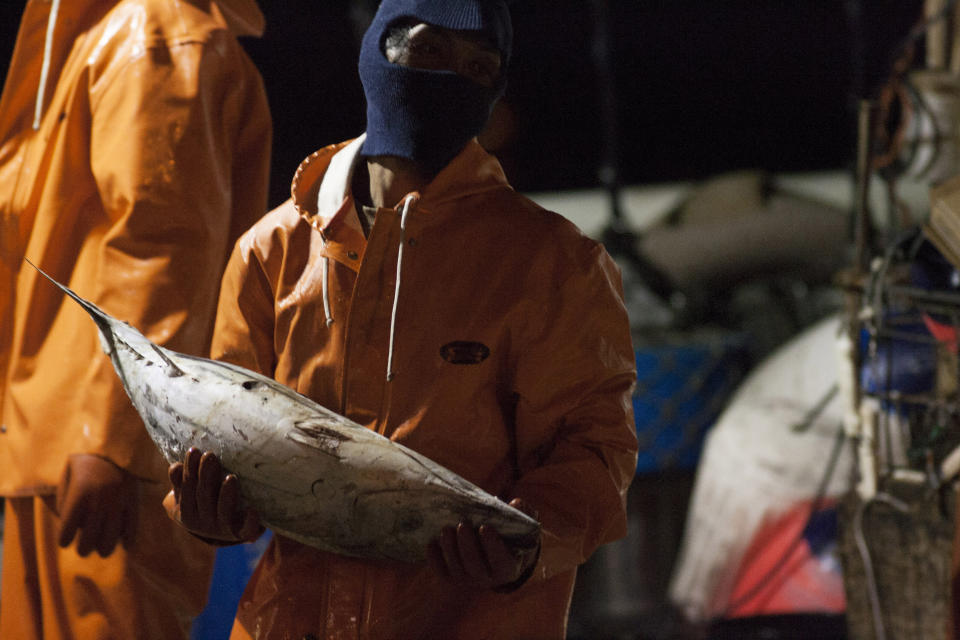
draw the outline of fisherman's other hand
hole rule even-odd
[[[476,528],[462,521],[458,526],[445,528],[428,549],[428,561],[436,572],[458,586],[509,591],[518,588],[528,579],[539,556],[539,547],[520,553],[513,551],[495,529],[484,524]],[[514,499],[509,505],[536,518],[536,514],[521,499]]]
[[[218,458],[214,453],[192,448],[187,453],[183,463],[175,463],[169,467],[169,475],[173,488],[164,499],[163,503],[169,516],[194,534],[213,544],[231,544],[254,541],[263,533],[264,529],[256,512],[251,509],[241,510],[238,478],[232,474],[225,474]]]
[[[105,458],[90,454],[75,454],[69,456],[57,490],[56,507],[60,520],[58,543],[61,547],[68,547],[76,537],[78,554],[83,558],[95,550],[100,556],[105,557],[112,553],[119,541],[128,547],[133,541],[136,529],[138,510],[139,482],[136,477]]]

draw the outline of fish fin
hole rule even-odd
[[[62,284],[37,266],[28,259],[24,258],[26,262],[40,273],[44,277],[60,289],[67,295],[74,300],[92,316],[96,319],[108,319],[111,317],[98,307],[80,296],[67,286]]]
[[[168,356],[163,351],[159,346],[151,342],[150,345],[155,353],[158,355],[167,367],[167,375],[170,377],[176,377],[185,375],[184,371]]]
[[[94,304],[81,297],[68,287],[62,284],[29,260],[28,258],[24,258],[25,262],[38,271],[41,275],[52,283],[64,293],[75,301],[89,314],[96,324],[101,334],[100,338],[101,346],[105,353],[109,354],[113,353],[114,348],[113,330],[111,326],[112,317]]]
[[[111,323],[121,323],[91,302],[86,300],[42,270],[28,259],[24,258],[26,262],[57,287],[81,306],[94,320],[100,331],[100,341],[103,351],[111,356],[115,351],[117,338]],[[173,377],[184,375],[183,370],[178,366],[155,344],[144,338],[153,350],[167,367],[168,376]],[[119,340],[123,342],[122,336]]]

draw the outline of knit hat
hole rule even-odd
[[[485,126],[495,102],[503,93],[506,83],[506,69],[512,49],[512,27],[507,3],[503,0],[384,0],[364,37],[360,52],[359,71],[367,101],[367,134],[362,151],[365,156],[392,155],[411,159],[431,174],[438,172]],[[401,19],[412,19],[439,27],[478,32],[489,39],[501,53],[501,71],[495,87],[484,87],[451,71],[421,69],[390,63],[385,56],[382,46],[390,28]]]

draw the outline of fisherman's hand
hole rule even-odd
[[[265,531],[254,509],[241,509],[240,502],[239,481],[234,474],[225,474],[218,458],[214,453],[192,448],[188,451],[183,463],[175,463],[169,467],[169,476],[174,489],[165,497],[163,503],[169,516],[194,534],[213,544],[231,544],[255,541]]]
[[[95,550],[100,556],[105,557],[112,553],[119,541],[128,547],[133,542],[136,529],[139,497],[139,482],[136,477],[107,459],[92,454],[76,454],[69,457],[57,490],[56,507],[60,520],[58,543],[61,547],[68,547],[76,537],[78,555],[85,557]]]
[[[444,529],[438,539],[431,544],[428,550],[428,561],[435,571],[456,585],[507,592],[520,587],[531,576],[539,554],[539,547],[519,554],[511,549],[495,529],[484,524],[476,528],[462,521],[457,527],[448,527]],[[509,505],[537,518],[536,513],[519,499],[514,499]]]

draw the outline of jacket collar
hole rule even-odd
[[[261,37],[265,28],[265,19],[255,0],[217,0],[211,2],[212,8],[218,9],[225,24],[236,36],[248,36]]]
[[[316,152],[303,161],[295,174],[291,188],[292,201],[298,212],[313,226],[323,231],[353,210],[351,184],[354,166],[360,158],[360,152],[365,134],[353,140],[326,147]],[[453,200],[495,189],[511,188],[497,159],[485,151],[476,140],[472,140],[421,192],[416,207],[420,212],[429,212]]]

